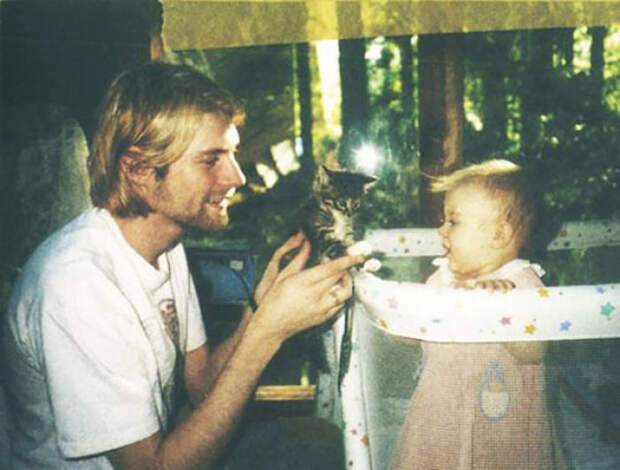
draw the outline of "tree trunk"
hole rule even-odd
[[[461,34],[448,34],[444,35],[421,35],[418,40],[419,66],[420,164],[420,169],[423,175],[436,176],[448,173],[462,166],[464,69],[463,64],[463,38]],[[420,204],[422,212],[422,222],[424,226],[438,226],[442,212],[442,196],[430,193],[428,186],[429,178],[423,178],[420,193]]]
[[[344,167],[352,167],[352,153],[357,146],[367,138],[368,122],[370,107],[367,86],[367,76],[365,56],[366,45],[364,39],[339,40],[339,48],[340,56],[339,61],[342,99],[341,110],[342,137],[338,154],[339,164]]]
[[[394,39],[399,47],[401,63],[400,73],[401,87],[401,97],[403,114],[408,123],[405,146],[408,151],[413,149],[414,129],[414,91],[413,68],[413,49],[411,43],[411,36],[399,36]],[[413,152],[404,152],[403,157],[406,155],[408,159],[412,158]]]
[[[506,148],[508,116],[507,93],[505,79],[509,66],[508,62],[509,58],[511,36],[505,33],[498,33],[493,36],[493,42],[484,41],[485,49],[488,53],[483,64],[479,63],[483,84],[483,116],[484,132],[486,148],[491,152]]]
[[[525,55],[520,94],[521,102],[521,131],[520,136],[522,153],[531,156],[537,147],[537,143],[540,138],[541,128],[540,115],[546,112],[549,108],[547,101],[552,83],[551,75],[553,70],[552,60],[553,42],[553,31],[542,30],[525,32],[526,41],[524,47]]]
[[[315,168],[315,163],[313,149],[312,120],[313,115],[312,104],[311,81],[311,76],[309,64],[309,47],[307,43],[300,43],[295,46],[296,54],[296,69],[298,93],[300,109],[301,136],[303,147],[301,161],[301,170],[309,181],[313,179]]]
[[[574,49],[574,28],[565,28],[560,30],[560,34],[561,44],[560,48],[564,59],[564,68],[572,75],[573,71]]]
[[[597,100],[597,104],[602,104],[603,98],[604,70],[604,42],[607,31],[607,27],[602,26],[588,28],[588,31],[592,37],[592,41],[590,50],[591,60],[591,75],[593,94],[594,99]]]

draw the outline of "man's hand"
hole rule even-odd
[[[310,254],[310,246],[302,232],[298,232],[297,234],[291,237],[281,246],[276,250],[268,264],[261,280],[258,284],[255,290],[254,295],[257,304],[260,304],[265,294],[274,284],[280,273],[279,265],[282,258],[290,251],[303,245],[307,252],[305,257],[295,256],[296,263],[292,267],[290,262],[281,272],[291,272],[295,269],[298,271],[304,268]]]
[[[282,342],[300,331],[324,322],[339,311],[352,294],[352,280],[347,271],[350,267],[364,263],[365,258],[361,255],[342,257],[306,270],[303,269],[310,255],[310,244],[299,234],[290,239],[275,252],[256,291],[258,309],[253,319],[262,332]],[[296,256],[282,271],[278,271],[279,261],[283,255],[301,244],[301,248]]]

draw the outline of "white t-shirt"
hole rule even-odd
[[[190,351],[204,344],[206,336],[194,285],[188,270],[184,250],[180,244],[160,256],[157,269],[145,261],[126,241],[109,213],[101,209],[89,209],[46,240],[28,261],[14,289],[9,309],[5,345],[7,395],[13,414],[13,468],[110,469],[111,465],[102,453],[141,440],[161,430],[166,431],[171,410],[176,348],[167,329],[166,313],[175,308],[177,314],[179,346],[182,351]]]

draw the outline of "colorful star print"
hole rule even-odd
[[[536,329],[535,325],[531,324],[527,324],[525,328],[525,333],[528,334],[532,335],[535,333]]]
[[[607,303],[601,306],[601,309],[600,314],[606,316],[609,320],[611,316],[611,314],[615,309],[615,307],[609,302],[607,302]]]
[[[604,288],[600,286],[596,287],[597,294],[598,293],[602,294],[606,292],[605,288]]]
[[[572,325],[572,324],[570,321],[566,320],[560,324],[560,330],[563,331],[568,331]]]
[[[511,318],[509,317],[502,317],[500,321],[500,323],[504,326],[506,326],[511,324]]]
[[[403,245],[407,243],[407,237],[403,236],[401,236],[400,238],[399,236],[398,242]]]
[[[388,299],[388,304],[389,308],[393,309],[397,309],[398,307],[398,302],[396,298],[392,297]]]
[[[538,292],[539,296],[543,298],[549,297],[549,292],[548,290],[544,288],[539,288],[537,292]]]

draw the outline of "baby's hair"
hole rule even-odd
[[[519,249],[526,243],[532,231],[536,218],[536,199],[534,189],[528,181],[521,167],[507,160],[501,159],[491,159],[478,164],[474,164],[455,171],[448,175],[436,177],[430,186],[431,192],[442,193],[467,185],[471,185],[485,190],[490,197],[496,200],[501,204],[505,218],[514,231],[515,240]]]

